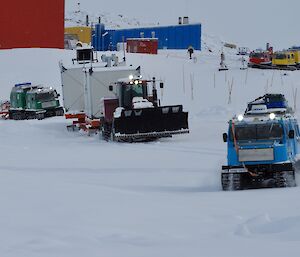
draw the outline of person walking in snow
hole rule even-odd
[[[225,63],[225,55],[223,51],[221,52],[221,56],[220,67],[223,68],[227,68],[226,64]]]
[[[191,60],[192,58],[192,56],[194,52],[194,48],[191,46],[188,47],[188,51],[190,58]]]
[[[246,60],[244,56],[243,56],[241,60],[242,61],[242,65],[241,69],[243,70],[247,68]]]

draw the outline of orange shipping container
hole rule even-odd
[[[29,48],[33,47],[48,48],[64,48],[64,0],[55,0],[47,1],[35,0],[17,1],[11,0],[9,1],[2,1],[0,11],[0,22],[1,26],[0,39],[0,49],[21,48]]]

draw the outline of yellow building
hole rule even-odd
[[[85,27],[81,26],[83,27],[71,27],[65,28],[65,34],[77,35],[79,41],[81,41],[83,43],[91,44],[91,27]]]

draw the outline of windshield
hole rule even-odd
[[[262,53],[252,53],[251,52],[250,57],[255,58],[263,58],[264,56],[264,54]]]
[[[54,100],[57,96],[56,92],[49,92],[45,93],[38,93],[36,97],[38,99],[36,100],[43,101],[49,101]]]
[[[79,38],[77,34],[65,34],[64,37],[65,39],[70,40],[75,40],[79,41]]]
[[[242,126],[236,126],[235,129],[235,137],[237,141],[246,141],[265,140],[270,140],[281,139],[283,135],[283,130],[280,124],[277,124],[273,123],[271,124],[261,124]],[[231,139],[233,138],[232,134],[232,130],[231,133]]]
[[[268,96],[266,99],[268,103],[283,102],[285,102],[286,101],[284,96],[282,95],[277,95],[273,94],[273,95]]]
[[[275,59],[286,59],[287,58],[286,54],[282,54],[284,53],[280,54],[276,54],[275,56]]]
[[[139,85],[129,85],[123,86],[123,107],[127,108],[131,108],[132,106],[132,99],[135,97],[143,97],[143,88],[142,84],[137,84]]]

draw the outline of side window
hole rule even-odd
[[[300,136],[299,127],[297,123],[295,126],[295,129],[296,137],[299,137]]]
[[[288,137],[289,129],[289,128],[288,124],[285,124],[285,132],[287,137]]]

